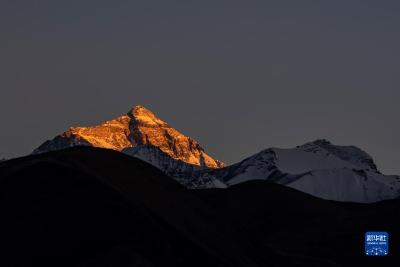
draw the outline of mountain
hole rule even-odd
[[[35,154],[57,150],[74,146],[89,146],[112,149],[143,160],[153,165],[189,189],[223,188],[250,180],[264,180],[288,186],[315,196],[330,200],[359,202],[366,203],[395,198],[400,196],[400,177],[393,175],[384,175],[378,169],[371,156],[362,150],[354,146],[341,146],[335,145],[326,140],[318,140],[290,149],[268,148],[236,164],[225,167],[223,163],[208,155],[198,142],[182,134],[157,117],[154,113],[141,106],[135,106],[127,114],[93,127],[81,127],[71,128],[63,134],[56,136],[53,140],[47,141],[34,151]]]
[[[122,152],[126,154],[140,159],[156,167],[161,170],[166,174],[174,179],[187,188],[192,189],[219,188],[225,188],[228,186],[215,177],[206,175],[198,176],[194,174],[200,171],[207,170],[211,170],[211,169],[177,160],[164,153],[160,148],[150,145],[140,145],[142,146],[131,147],[123,149]]]
[[[400,176],[384,175],[380,173],[371,157],[365,152],[355,146],[336,146],[325,140],[317,140],[291,149],[269,148],[238,163],[221,169],[213,170],[198,170],[194,175],[198,177],[213,177],[225,183],[229,186],[252,180],[264,180],[288,186],[315,196],[330,200],[360,202],[374,202],[386,199],[391,199],[400,196]]]
[[[267,251],[273,250],[289,257],[295,255],[299,257],[293,261],[298,266],[307,265],[300,260],[308,261],[308,266],[397,266],[400,259],[400,254],[397,249],[400,233],[398,226],[400,219],[400,199],[389,200],[367,204],[329,201],[314,197],[291,188],[261,180],[241,183],[225,189],[193,190],[212,206],[218,215],[228,221],[227,227],[233,225],[235,235],[242,243],[251,240],[251,244],[243,245],[243,251],[250,254],[262,266],[273,266],[268,261],[269,256],[264,254]],[[389,232],[391,237],[389,257],[366,257],[364,251],[364,234],[372,229],[378,229]],[[276,266],[287,266],[282,263]]]
[[[213,219],[207,206],[195,195],[151,165],[142,161],[115,151],[90,147],[75,147],[69,149],[28,156],[0,163],[0,212],[2,216],[0,223],[0,244],[3,248],[0,259],[0,266],[160,266],[257,266],[246,256],[241,253],[237,243],[218,221]]]
[[[151,165],[140,160],[112,150],[89,147],[75,147],[57,151],[14,159],[0,163],[0,231],[2,252],[0,266],[45,266],[112,267],[135,266],[143,267],[166,266],[216,266],[225,267],[298,266],[398,266],[400,253],[396,248],[396,242],[400,236],[400,199],[370,204],[358,204],[323,200],[284,186],[266,181],[249,181],[223,189],[188,190]],[[364,256],[363,240],[365,231],[382,230],[390,233],[390,251],[388,256],[373,258]]]
[[[128,113],[117,118],[92,127],[74,127],[39,146],[33,153],[35,154],[63,149],[74,146],[90,146],[110,149],[120,151],[126,148],[135,147],[143,145],[151,145],[157,147],[171,158],[194,165],[211,168],[219,168],[225,165],[221,162],[214,159],[205,152],[198,142],[184,135],[173,128],[159,118],[149,110],[142,106],[134,106]]]

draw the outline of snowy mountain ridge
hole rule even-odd
[[[137,157],[157,167],[189,189],[222,188],[252,180],[263,180],[288,186],[312,195],[331,200],[358,202],[366,203],[395,198],[400,196],[400,177],[380,174],[372,158],[365,151],[353,146],[336,146],[325,140],[318,140],[290,149],[268,148],[238,163],[223,168],[213,169],[187,164],[169,157],[156,147],[148,146],[141,146],[133,148],[128,148],[122,151],[132,156]]]
[[[270,148],[262,151],[236,164],[218,170],[200,170],[195,174],[200,177],[211,176],[220,180],[229,186],[252,180],[264,180],[288,186],[321,198],[333,200],[357,202],[373,202],[385,199],[400,197],[400,176],[384,175],[379,172],[372,158],[365,152],[355,146],[336,146],[325,140],[317,140],[291,149]]]
[[[400,196],[400,177],[393,175],[384,175],[378,169],[371,156],[363,150],[354,146],[341,146],[335,145],[324,139],[316,140],[290,149],[272,148],[266,149],[235,164],[225,167],[223,163],[210,157],[198,142],[182,134],[157,117],[153,112],[141,106],[135,106],[128,113],[117,118],[92,127],[79,127],[71,128],[67,131],[44,143],[32,153],[36,154],[81,145],[98,147],[116,150],[141,159],[153,165],[189,189],[222,188],[252,180],[263,180],[288,186],[312,195],[326,199],[332,200],[358,202],[374,202],[386,199],[396,198]]]
[[[212,176],[205,175],[199,176],[193,175],[198,172],[212,170],[206,167],[186,163],[182,161],[174,159],[157,147],[150,145],[140,145],[142,146],[131,147],[123,149],[122,152],[126,154],[140,159],[156,167],[169,176],[172,177],[181,184],[190,189],[220,188],[227,188],[226,184],[222,182],[218,179]]]

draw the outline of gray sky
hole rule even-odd
[[[399,103],[400,97],[400,4],[396,1],[250,1],[188,1],[99,1],[33,1],[1,0],[0,5],[0,99],[0,157],[11,157],[27,154],[41,143],[72,126],[92,125],[126,112],[135,104],[144,105],[182,132],[198,140],[210,154],[227,163],[234,163],[267,147],[292,147],[319,138],[325,138],[337,144],[352,144],[361,147],[372,155],[383,172],[400,174],[398,155],[400,147]]]

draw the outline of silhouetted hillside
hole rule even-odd
[[[0,163],[0,242],[3,247],[0,266],[209,266],[355,266],[359,264],[387,266],[394,265],[398,252],[396,248],[399,236],[399,200],[389,201],[373,204],[349,204],[322,200],[286,187],[261,181],[244,183],[227,189],[188,190],[152,166],[142,161],[115,151],[88,147],[76,147],[70,149],[15,159]],[[363,256],[363,237],[366,230],[384,230],[391,234],[391,254],[385,258],[368,258]]]

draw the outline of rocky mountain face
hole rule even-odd
[[[213,169],[187,163],[180,160],[176,160],[165,153],[159,148],[151,145],[143,145],[134,147],[126,148],[121,151],[126,154],[140,159],[156,167],[161,170],[166,174],[174,179],[187,188],[192,189],[219,188],[227,188],[226,184],[222,182],[216,177],[212,175],[207,175],[208,171]],[[195,175],[198,173],[202,173],[202,175]]]
[[[104,148],[121,151],[127,148],[139,147],[145,145],[150,145],[156,147],[171,158],[177,160],[193,165],[210,168],[220,168],[225,165],[221,162],[214,159],[205,152],[198,142],[184,135],[167,124],[150,111],[142,106],[135,106],[126,114],[117,118],[92,127],[74,127],[39,146],[33,153],[35,154],[62,149],[74,146],[90,146]]]

